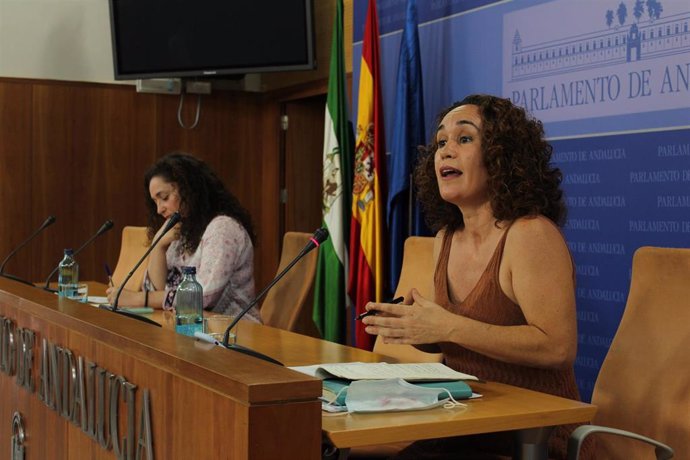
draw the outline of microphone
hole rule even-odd
[[[77,249],[73,252],[73,256],[75,256],[85,247],[89,244],[95,239],[112,228],[114,224],[111,220],[106,220],[105,222],[94,235],[90,238]],[[46,290],[52,291],[49,287],[50,281],[59,268],[59,263],[50,273],[46,279],[45,284],[43,289]]]
[[[257,304],[274,285],[302,258],[313,249],[320,246],[329,236],[328,231],[324,228],[319,228],[314,233],[309,241],[296,257],[250,302],[243,309],[235,318],[227,328],[224,333],[222,344],[225,348],[233,350],[280,365],[284,365],[276,360],[253,350],[236,344],[229,344],[229,335],[231,330],[248,311]]]
[[[179,213],[175,212],[169,219],[158,238],[155,239],[144,254],[127,275],[119,287],[111,309],[103,305],[102,307],[116,313],[133,318],[161,327],[162,325],[148,318],[129,312],[118,309],[119,298],[126,284],[153,249],[166,233],[167,233],[180,221],[181,217]]]
[[[23,280],[15,276],[4,273],[4,269],[7,263],[16,253],[33,239],[47,227],[53,224],[56,220],[55,216],[50,215],[37,230],[36,230],[26,239],[13,250],[10,253],[3,261],[0,265],[0,275],[29,285],[34,286],[34,284],[29,282],[30,281]]]

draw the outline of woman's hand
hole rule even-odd
[[[166,256],[167,251],[172,242],[178,239],[180,235],[180,223],[178,223],[163,236],[156,246],[151,252],[148,265],[148,278],[155,290],[161,290],[165,287],[168,271]],[[167,225],[170,219],[167,219],[153,238],[152,243],[158,239]]]
[[[156,247],[159,248],[165,252],[172,242],[179,239],[180,232],[180,228],[181,224],[177,223],[173,228],[164,235]],[[170,219],[167,219],[157,232],[152,241],[156,241],[166,227]]]
[[[118,300],[118,306],[128,306],[130,307],[139,306],[143,303],[141,297],[142,296],[141,292],[137,292],[126,289],[123,289]],[[117,287],[110,287],[106,290],[106,294],[110,305],[113,306],[118,289]]]
[[[427,344],[448,341],[460,317],[452,313],[435,303],[423,297],[417,290],[413,289],[410,293],[408,301],[404,304],[370,303],[366,306],[367,310],[377,310],[378,314],[365,317],[362,321],[366,326],[366,332],[373,335],[378,335],[382,337],[385,343],[396,344]]]

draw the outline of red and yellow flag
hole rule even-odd
[[[385,177],[384,134],[383,115],[380,86],[379,57],[379,39],[376,0],[369,0],[363,43],[359,84],[357,124],[353,186],[352,215],[350,237],[350,258],[348,291],[355,307],[355,315],[364,311],[368,301],[383,301],[383,249],[381,233],[383,229],[383,206],[385,199],[382,194],[384,187],[381,180]],[[371,350],[375,339],[364,331],[364,325],[357,321],[355,325],[355,345],[360,348]]]

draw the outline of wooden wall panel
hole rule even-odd
[[[33,90],[34,94],[32,124],[32,149],[33,167],[31,173],[33,181],[33,200],[27,204],[31,206],[33,214],[41,216],[56,215],[57,222],[32,243],[35,254],[28,269],[30,280],[42,280],[58,262],[63,248],[79,245],[72,221],[74,217],[73,206],[78,206],[82,198],[74,196],[75,182],[80,175],[74,174],[81,172],[81,164],[77,164],[82,152],[76,152],[73,143],[73,125],[75,121],[73,102],[77,96],[76,87],[64,85],[35,85]]]
[[[283,230],[280,219],[280,204],[279,200],[281,176],[280,152],[281,144],[280,119],[280,105],[274,101],[265,101],[259,121],[259,128],[257,140],[257,154],[255,160],[255,166],[260,172],[255,178],[260,184],[258,191],[253,198],[257,219],[261,223],[258,227],[259,239],[258,256],[255,257],[256,264],[254,273],[260,273],[256,278],[257,292],[269,283],[276,273],[279,261]]]
[[[285,164],[285,186],[287,190],[287,202],[285,206],[285,231],[312,232],[322,224],[323,152],[324,135],[323,131],[326,99],[324,95],[285,102],[285,108],[289,121],[289,126],[286,133]]]
[[[79,248],[109,218],[116,223],[114,229],[102,236],[77,256],[83,279],[104,279],[103,263],[115,265],[119,251],[121,230],[124,225],[143,225],[144,220],[142,173],[155,157],[155,98],[149,95],[137,95],[129,87],[94,85],[35,84],[33,106],[34,214],[55,214],[58,220],[35,245],[37,251],[32,264],[32,279],[43,280],[56,265],[65,247]]]
[[[32,215],[30,203],[32,194],[31,159],[31,108],[32,86],[22,81],[0,85],[0,263],[8,253],[44,221],[45,217]],[[16,258],[8,262],[5,271],[11,274],[26,276],[20,269],[22,259],[30,260],[33,248],[29,246],[18,253]]]

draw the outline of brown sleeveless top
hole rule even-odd
[[[453,233],[445,232],[434,277],[436,302],[451,312],[489,324],[504,326],[523,325],[527,324],[521,308],[503,293],[499,283],[499,271],[507,235],[511,228],[507,227],[487,267],[475,286],[462,303],[456,304],[451,302],[447,273]],[[537,368],[503,362],[469,350],[457,344],[445,342],[439,344],[444,356],[445,362],[451,368],[477,376],[481,379],[499,382],[555,395],[575,400],[580,400],[575,380],[573,367],[561,370]],[[550,458],[565,458],[566,452],[567,438],[576,425],[556,427],[550,438],[549,446]]]

